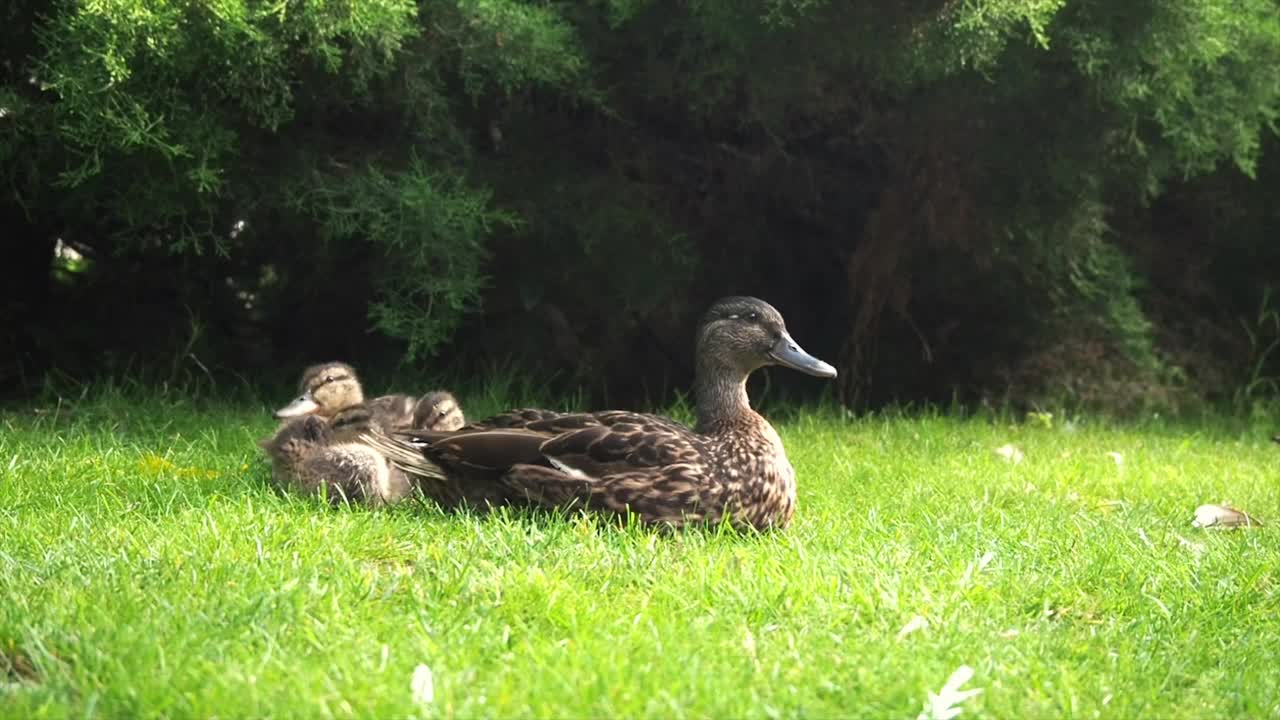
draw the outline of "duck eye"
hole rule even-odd
[[[746,314],[746,319],[753,322],[759,321],[760,317],[759,312],[752,311]]]

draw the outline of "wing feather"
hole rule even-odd
[[[703,460],[701,439],[686,427],[675,425],[667,426],[644,422],[644,416],[633,414],[609,418],[609,424],[594,425],[556,435],[541,445],[541,453],[558,466],[567,466],[594,478],[604,478],[610,475],[645,470],[661,469],[678,464],[700,465]]]
[[[497,414],[467,425],[461,430],[510,429],[532,429],[543,430],[553,426],[556,420],[560,418],[579,417],[584,413],[567,413],[541,409],[527,408],[520,408]]]
[[[540,449],[547,438],[543,434],[520,429],[493,429],[472,432],[460,431],[433,442],[424,448],[424,453],[435,462],[447,466],[458,466],[479,470],[504,471],[516,464],[546,462]]]

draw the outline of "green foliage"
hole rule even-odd
[[[1091,244],[1082,256],[1070,259],[1068,277],[1080,300],[1090,306],[1119,340],[1122,348],[1131,360],[1141,365],[1153,367],[1157,364],[1151,343],[1152,325],[1143,312],[1135,296],[1139,281],[1122,251],[1111,244],[1104,241]]]
[[[1273,131],[1280,96],[1280,14],[1269,0],[1241,3],[1206,0],[1130,4],[996,1],[899,5],[869,17],[856,4],[776,3],[769,33],[734,32],[738,58],[770,56],[753,74],[721,79],[721,88],[745,83],[755,126],[785,152],[810,141],[816,127],[828,128],[826,136],[883,150],[889,169],[882,205],[869,218],[850,256],[852,304],[859,316],[846,351],[855,359],[884,327],[874,319],[890,309],[911,324],[914,313],[930,314],[949,303],[948,283],[914,270],[939,249],[959,245],[976,260],[966,273],[991,275],[986,303],[1011,295],[1022,300],[999,321],[1011,337],[1060,334],[1064,315],[1081,326],[1099,326],[1109,345],[1151,373],[1164,373],[1151,320],[1139,299],[1144,284],[1127,257],[1141,231],[1130,224],[1108,229],[1106,219],[1148,202],[1169,182],[1212,170],[1225,160],[1251,175],[1265,134]],[[840,26],[855,33],[876,26],[854,49],[837,49],[827,29]],[[854,363],[846,383],[876,373]],[[710,3],[723,15],[734,16],[733,3]],[[852,118],[857,132],[844,134],[838,124]]]
[[[1161,364],[1153,344],[1153,327],[1139,303],[1142,280],[1121,248],[1116,245],[1113,230],[1105,220],[1109,207],[1086,192],[1080,196],[1075,207],[1049,218],[1037,218],[1036,224],[1015,229],[1029,244],[1015,257],[1020,262],[1039,259],[1040,267],[1021,268],[1021,273],[1043,284],[1054,313],[1081,326],[1094,325],[1105,334],[1115,339],[1115,344],[1128,359],[1140,367],[1156,370]]]
[[[508,95],[531,86],[572,86],[578,83],[588,64],[579,47],[576,33],[554,6],[529,4],[504,0],[460,0],[457,4],[457,27],[443,31],[456,33],[455,43],[469,50],[463,55],[458,71],[469,94],[477,97],[493,86]]]
[[[415,156],[405,170],[390,175],[374,167],[339,180],[318,178],[306,201],[311,204],[305,209],[315,216],[324,239],[330,242],[368,241],[385,256],[375,283],[380,296],[370,309],[375,326],[389,335],[406,340],[409,360],[433,353],[453,332],[465,312],[477,308],[484,281],[485,238],[498,226],[516,227],[514,216],[490,209],[488,194],[467,188],[460,179],[434,172]]]
[[[1266,402],[1275,403],[1280,396],[1280,378],[1266,373],[1270,358],[1280,345],[1280,312],[1274,305],[1272,289],[1269,285],[1262,295],[1256,315],[1250,319],[1241,319],[1241,326],[1249,341],[1248,375],[1244,383],[1237,390],[1233,399],[1236,411],[1242,414],[1251,413],[1267,417],[1270,413]]]
[[[197,195],[221,193],[225,166],[237,151],[238,134],[232,120],[273,132],[294,118],[294,86],[311,65],[330,75],[343,75],[354,91],[366,85],[370,78],[390,71],[395,54],[416,31],[416,6],[409,1],[267,3],[237,0],[201,5],[119,1],[87,4],[68,3],[37,33],[45,50],[32,71],[42,90],[53,94],[57,130],[69,152],[82,161],[62,173],[63,183],[73,187],[112,169],[103,165],[127,156],[154,154],[158,160],[182,170],[175,179],[187,182]]]
[[[1147,191],[1152,193],[1169,176],[1184,177],[1210,170],[1226,158],[1248,175],[1254,171],[1260,147],[1260,130],[1274,127],[1280,108],[1280,74],[1270,70],[1280,64],[1280,14],[1271,0],[1251,0],[1227,3],[1215,0],[1184,0],[1172,3],[1149,3],[1140,15],[1106,3],[1080,3],[1061,32],[1079,72],[1096,84],[1098,99],[1116,112],[1115,131],[1110,138],[1115,150],[1147,158],[1150,166],[1145,175]]]
[[[608,25],[612,30],[617,30],[654,4],[654,0],[593,0],[592,5],[603,5]]]
[[[522,216],[538,218],[538,227],[532,227],[508,253],[520,259],[521,272],[513,280],[520,289],[522,303],[530,309],[545,299],[572,303],[575,297],[591,297],[619,316],[648,312],[686,289],[699,268],[696,248],[688,237],[670,224],[661,212],[663,198],[650,188],[621,185],[616,177],[575,176],[573,167],[557,177],[544,166],[539,174],[556,178],[542,193],[531,193],[533,204],[519,207]]]
[[[938,378],[935,350],[973,370],[953,370],[952,387],[989,384],[982,367],[1008,366],[1067,324],[1148,372],[1167,372],[1158,320],[1150,310],[1170,284],[1148,276],[1159,240],[1151,207],[1174,184],[1222,170],[1256,175],[1280,110],[1280,18],[1273,0],[864,2],[595,0],[583,3],[518,0],[313,0],[174,3],[151,0],[11,2],[0,13],[0,173],[6,196],[37,234],[59,233],[98,257],[129,257],[139,278],[179,253],[209,287],[304,263],[338,277],[290,276],[271,292],[278,303],[314,299],[315,286],[340,283],[347,258],[367,259],[372,282],[352,294],[380,333],[403,340],[409,358],[433,354],[486,302],[500,314],[531,310],[544,301],[568,308],[564,325],[592,329],[602,366],[632,376],[624,337],[658,314],[672,333],[712,291],[794,295],[839,317],[845,382],[866,384],[876,372]],[[1258,192],[1234,210],[1258,221],[1231,250],[1242,256],[1274,234]],[[906,356],[928,360],[860,365],[857,358]],[[255,315],[278,330],[290,311]],[[881,355],[868,348],[881,338],[897,346]]]
[[[412,0],[266,2],[238,0],[201,4],[117,0],[99,3],[60,2],[26,28],[38,52],[6,61],[31,77],[32,87],[0,86],[0,155],[28,160],[6,177],[20,202],[65,228],[78,242],[104,251],[201,253],[213,247],[220,257],[294,263],[285,245],[274,251],[272,238],[280,232],[318,235],[340,244],[358,239],[383,256],[369,309],[376,329],[404,340],[410,358],[433,351],[475,305],[484,280],[485,243],[496,226],[513,226],[512,215],[492,208],[485,188],[466,188],[471,110],[455,90],[459,81],[474,102],[491,92],[514,94],[534,87],[564,85],[575,98],[590,98],[584,60],[572,29],[554,9],[525,3],[470,0],[419,7]],[[249,231],[227,232],[247,220]]]
[[[1066,0],[986,0],[977,2],[948,3],[938,12],[922,22],[908,50],[912,72],[903,78],[915,82],[935,82],[947,76],[972,71],[988,74],[999,73],[1001,63],[1007,59],[1006,49],[1011,45],[1029,43],[1040,49],[1048,49],[1052,41],[1050,29],[1058,15],[1066,4]]]

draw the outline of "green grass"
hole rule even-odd
[[[420,504],[376,512],[274,495],[253,440],[273,427],[265,406],[195,403],[103,393],[71,407],[12,410],[0,415],[0,658],[0,716],[9,717],[826,717],[913,718],[958,666],[971,665],[982,694],[964,704],[964,717],[1276,717],[1280,706],[1280,543],[1271,524],[1250,531],[1208,532],[1189,526],[1195,506],[1227,499],[1265,519],[1280,519],[1280,452],[1260,429],[1233,431],[1224,426],[1050,427],[931,416],[851,419],[831,410],[778,423],[800,478],[800,505],[792,528],[760,537],[716,529],[665,534],[569,515],[518,511],[487,516],[447,515]],[[422,709],[411,699],[410,679],[418,663],[434,671],[435,701]],[[1025,451],[1025,462],[1012,465],[993,451],[1008,442]],[[465,398],[474,417],[502,404],[489,398]],[[898,637],[916,615],[928,626]]]

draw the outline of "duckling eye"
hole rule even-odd
[[[746,319],[752,322],[756,322],[760,320],[760,316],[758,312],[752,311],[746,314]]]

